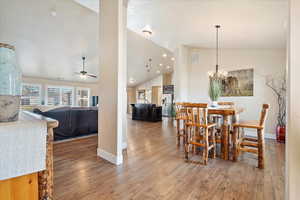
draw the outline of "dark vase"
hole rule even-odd
[[[285,139],[286,127],[284,126],[280,126],[278,125],[276,129],[276,138],[277,142],[281,143],[285,143]]]

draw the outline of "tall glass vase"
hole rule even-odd
[[[9,122],[18,120],[18,116],[20,107],[21,85],[21,70],[17,64],[15,52],[15,48],[11,45],[0,43],[0,122]]]

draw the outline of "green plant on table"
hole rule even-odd
[[[209,95],[211,100],[213,101],[217,101],[221,95],[222,94],[221,81],[217,79],[212,78],[210,79],[209,90]]]

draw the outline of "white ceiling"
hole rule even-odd
[[[147,24],[151,25],[154,32],[152,41],[172,51],[180,44],[205,47],[215,47],[215,24],[221,24],[223,27],[221,35],[221,47],[232,48],[284,48],[285,44],[288,9],[287,0],[130,0],[128,10],[128,28],[141,35],[141,29]],[[2,28],[0,32],[0,41],[16,46],[20,64],[24,74],[30,76],[66,80],[81,81],[73,73],[81,70],[81,56],[85,54],[88,58],[87,64],[89,72],[99,75],[99,70],[96,39],[90,38],[97,38],[97,15],[71,1],[50,1],[29,0],[25,1],[11,0],[9,1],[1,1],[0,8],[2,15],[0,22]],[[128,69],[128,81],[131,77],[136,81],[134,85],[156,76],[158,68],[163,72],[169,71],[164,67],[174,64],[170,60],[172,53],[163,48],[157,47],[148,41],[142,40],[134,34],[129,34]],[[93,10],[98,12],[99,0],[74,0]],[[150,56],[153,58],[153,69],[150,74],[145,71],[145,63]],[[58,12],[56,18],[50,15],[52,8]],[[164,60],[161,55],[167,52],[170,56]],[[159,67],[158,63],[164,63],[163,67]],[[147,48],[138,44],[145,44]]]
[[[147,24],[151,25],[154,33],[152,40],[160,45],[173,51],[180,44],[205,47],[209,48],[215,46],[215,32],[214,25],[218,24],[222,25],[221,40],[221,47],[226,48],[284,48],[286,44],[286,33],[288,17],[288,0],[130,0],[128,8],[128,28],[140,34],[142,28]],[[99,0],[74,0],[98,12]]]
[[[181,44],[205,47],[215,47],[215,32],[214,25],[219,23],[222,27],[220,40],[222,48],[284,48],[286,43],[286,30],[288,15],[288,0],[130,0],[129,4],[128,19],[128,27],[138,33],[145,24],[150,24],[154,32],[153,40],[163,46],[172,50]]]

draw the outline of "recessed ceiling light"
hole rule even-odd
[[[162,65],[164,64],[159,64],[160,67],[164,66]]]
[[[51,16],[56,17],[57,16],[57,12],[55,7],[53,7],[50,12]]]
[[[159,74],[161,73],[160,70],[157,70],[156,73]]]
[[[135,83],[135,80],[131,77],[129,81],[131,83]]]
[[[175,61],[175,58],[173,57],[170,59],[173,61]]]
[[[172,68],[170,66],[166,66],[167,70],[168,69]]]
[[[146,25],[142,30],[143,34],[147,37],[151,37],[153,33],[153,32],[150,25]]]
[[[165,53],[161,56],[165,58],[167,57],[167,54]]]

